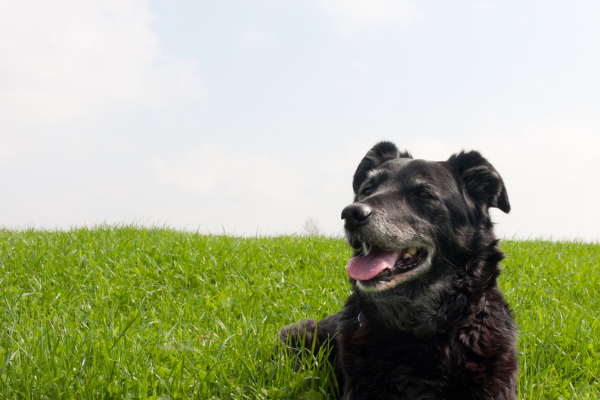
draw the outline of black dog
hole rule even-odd
[[[308,320],[283,328],[280,339],[293,348],[319,349],[325,345],[332,346],[330,355],[343,399],[496,400],[517,399],[517,374],[516,326],[508,306],[498,289],[499,262],[503,259],[488,211],[491,206],[509,213],[510,207],[503,180],[489,162],[476,151],[456,153],[443,163],[413,159],[409,153],[400,151],[391,142],[381,142],[372,148],[358,166],[353,180],[354,202],[342,211],[347,239],[355,252],[347,267],[353,290],[342,311],[319,322]]]

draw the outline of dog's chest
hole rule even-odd
[[[364,382],[385,381],[395,380],[399,377],[420,377],[424,379],[448,379],[449,369],[452,362],[447,338],[419,339],[408,333],[395,330],[390,330],[360,313],[354,320],[347,320],[343,326],[341,332],[340,348],[348,376]]]
[[[339,356],[343,366],[348,384],[347,389],[355,393],[378,393],[378,398],[411,399],[417,398],[450,399],[466,399],[467,393],[471,393],[472,388],[486,381],[489,372],[484,364],[480,363],[481,359],[467,350],[460,340],[460,330],[454,329],[429,338],[418,338],[407,332],[387,329],[376,321],[363,316],[345,319],[340,327]]]

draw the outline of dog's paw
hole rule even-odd
[[[280,342],[289,348],[289,349],[297,351],[303,349],[312,349],[317,327],[316,321],[313,319],[302,321],[295,324],[290,325],[283,328],[280,333]]]

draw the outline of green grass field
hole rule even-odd
[[[333,379],[320,358],[299,368],[276,347],[280,327],[302,319],[319,319],[338,311],[349,293],[345,268],[350,252],[342,239],[317,237],[238,238],[195,234],[163,229],[97,227],[63,232],[0,230],[0,392],[3,399],[133,399],[333,398]],[[505,241],[502,246],[507,255],[500,284],[520,326],[520,399],[600,399],[600,245],[538,241]]]

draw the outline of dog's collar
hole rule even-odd
[[[357,319],[359,323],[359,327],[362,327],[364,323],[363,321],[365,320],[364,313],[361,311],[358,315]]]

